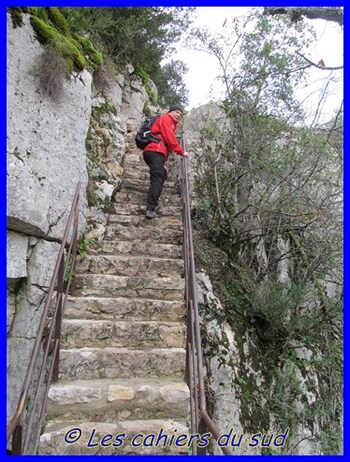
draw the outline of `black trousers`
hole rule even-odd
[[[143,156],[144,160],[150,168],[150,186],[147,203],[147,210],[154,211],[158,205],[158,201],[162,191],[164,183],[167,177],[167,171],[164,167],[166,161],[166,157],[162,154],[152,151],[144,151]]]

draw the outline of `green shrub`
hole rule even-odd
[[[59,30],[62,34],[67,35],[70,33],[70,28],[69,24],[67,20],[63,15],[58,8],[54,7],[49,7],[51,8],[47,8],[47,11],[48,17],[57,30]]]
[[[77,36],[77,41],[81,44],[82,48],[83,51],[85,55],[88,55],[91,62],[98,67],[102,66],[103,62],[103,57],[102,53],[101,53],[94,48],[92,41],[88,38],[83,37],[81,36]]]
[[[47,8],[34,7],[30,9],[30,14],[36,17],[37,17],[46,23],[50,22],[49,21],[49,18]]]
[[[63,56],[69,60],[72,60],[74,65],[75,70],[80,71],[88,67],[87,61],[86,60],[79,48],[79,43],[73,41],[63,36],[61,42],[56,42],[56,47],[60,53],[61,52]]]
[[[89,248],[95,244],[96,242],[96,238],[80,238],[78,242],[78,253],[81,259],[83,259],[87,256]]]
[[[47,44],[54,40],[57,36],[57,32],[54,28],[49,25],[42,19],[37,16],[32,15],[30,18],[30,22],[33,28],[36,35],[36,37],[41,44]]]

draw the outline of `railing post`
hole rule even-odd
[[[13,433],[12,442],[12,450],[11,455],[21,455],[22,453],[22,424],[18,423]]]
[[[191,410],[191,431],[193,434],[198,433],[202,434],[209,430],[214,439],[218,440],[220,435],[218,429],[207,413],[205,392],[200,325],[197,297],[197,287],[194,254],[191,221],[188,176],[188,169],[187,167],[188,159],[184,159],[182,163],[182,193],[184,210],[183,215],[184,235],[183,252],[185,263],[185,295],[187,315],[187,340],[186,363],[186,376],[187,382],[190,388]],[[192,449],[192,454],[207,454],[206,448],[198,448],[197,444],[193,442]],[[221,452],[228,455],[232,453],[232,449],[224,447]],[[186,152],[185,140],[183,138],[183,147]]]
[[[76,207],[74,217],[74,223],[73,227],[74,231],[72,238],[73,239],[72,244],[72,262],[73,260],[72,269],[72,278],[73,282],[72,286],[72,290],[74,290],[76,282],[74,275],[74,274],[76,267],[77,262],[78,246],[78,235],[79,213],[79,209],[80,208]],[[78,204],[79,202],[80,196],[80,192],[78,192],[77,201]]]
[[[198,433],[201,435],[207,433],[208,429],[204,422],[202,418],[201,417],[198,427]],[[197,454],[200,455],[206,455],[207,453],[207,447],[198,447],[197,450]]]
[[[63,255],[62,257],[59,268],[57,279],[57,292],[58,304],[55,325],[54,344],[58,343],[58,347],[56,351],[54,362],[53,374],[52,379],[53,383],[58,381],[59,369],[60,343],[61,330],[62,320],[62,314],[63,316],[62,310],[64,293],[65,259]]]

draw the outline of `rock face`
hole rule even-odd
[[[82,182],[84,191],[87,181],[85,142],[91,111],[91,74],[85,71],[64,82],[64,96],[60,103],[54,102],[41,93],[37,79],[33,74],[33,68],[43,51],[43,47],[36,41],[28,18],[25,14],[23,26],[13,29],[11,19],[8,20],[8,81],[7,85],[8,97],[7,143],[8,155],[8,225],[11,230],[40,237],[61,238],[65,227],[70,207],[78,181]],[[86,200],[82,194],[81,217],[85,215]]]
[[[60,244],[54,241],[62,238],[78,181],[82,183],[80,207],[80,235],[85,227],[86,203],[85,191],[87,182],[85,143],[91,112],[91,75],[86,71],[64,82],[64,97],[60,103],[55,103],[42,94],[32,70],[44,48],[35,40],[28,16],[24,15],[23,27],[13,28],[9,15],[7,23],[8,45],[8,81],[7,86],[8,106],[7,135],[7,171],[8,185],[7,194],[8,258],[7,262],[8,294],[7,328],[8,334],[8,385],[9,389],[8,416],[13,413],[22,385],[24,374],[35,336],[44,300],[50,281]]]
[[[227,134],[231,131],[230,125],[223,109],[213,102],[211,102],[206,105],[192,109],[184,121],[185,138],[187,149],[190,153],[189,176],[191,203],[191,207],[195,207],[199,200],[204,198],[197,197],[194,188],[197,177],[204,175],[203,164],[203,155],[204,149],[212,154],[213,160],[213,164],[220,162],[222,148],[227,138]]]
[[[220,435],[228,434],[232,428],[232,441],[237,444],[232,446],[233,454],[243,454],[248,455],[261,454],[260,448],[249,446],[253,433],[247,432],[244,426],[243,411],[244,401],[240,392],[236,385],[240,378],[240,352],[235,333],[228,323],[219,323],[211,314],[216,313],[218,319],[223,310],[220,300],[215,296],[210,279],[205,273],[197,273],[197,280],[199,291],[199,303],[202,314],[202,334],[208,347],[204,352],[204,360],[206,367],[207,382],[213,392],[209,394],[212,398],[211,405],[214,409],[212,418],[217,423]],[[247,367],[254,381],[254,385],[257,391],[263,381],[260,371],[250,363],[247,357]],[[221,454],[216,445],[212,446],[214,454]],[[210,354],[210,348],[215,344],[215,354]],[[251,341],[247,339],[246,349]],[[205,305],[207,310],[202,310]]]

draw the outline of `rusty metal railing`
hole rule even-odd
[[[187,317],[187,335],[186,358],[186,378],[190,391],[191,431],[192,434],[202,434],[208,429],[213,436],[215,440],[219,440],[220,434],[217,427],[210,417],[207,411],[203,367],[203,359],[197,297],[197,289],[192,230],[190,208],[190,198],[188,176],[188,159],[182,160],[181,189],[183,202],[184,250],[185,272],[185,298]],[[191,451],[195,455],[199,452],[203,455],[203,449],[199,448],[194,444]],[[232,455],[231,449],[227,447],[221,447],[223,454]],[[181,143],[186,151],[186,143],[184,135]]]
[[[51,282],[46,299],[39,324],[35,341],[26,373],[21,393],[16,410],[7,427],[7,443],[11,445],[11,455],[28,454],[29,443],[34,443],[35,448],[38,443],[42,423],[45,416],[47,402],[50,383],[58,380],[61,329],[63,312],[77,261],[77,249],[79,202],[81,183],[79,182],[77,186],[70,212],[53,273]],[[41,346],[43,346],[43,353],[39,354]],[[39,421],[33,421],[39,417]]]

